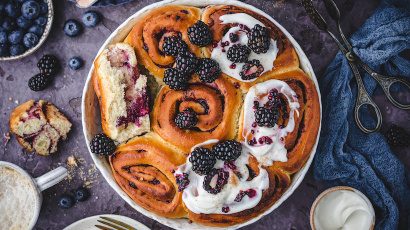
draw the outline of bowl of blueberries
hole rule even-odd
[[[53,20],[54,11],[53,10],[52,0],[0,0],[0,61],[20,59],[29,55],[36,51],[45,41],[50,31]]]

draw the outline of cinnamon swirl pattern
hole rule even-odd
[[[109,157],[114,178],[122,189],[138,204],[149,211],[168,218],[187,218],[194,222],[209,226],[230,226],[245,222],[260,215],[271,207],[291,186],[293,177],[306,163],[316,142],[320,125],[320,102],[314,81],[300,69],[298,57],[294,48],[281,30],[270,20],[250,10],[235,6],[219,5],[209,6],[204,9],[188,6],[171,5],[157,8],[143,14],[138,20],[124,41],[134,48],[142,72],[147,72],[147,78],[155,78],[155,90],[147,88],[154,102],[150,107],[150,128],[148,132],[119,145],[115,153]]]

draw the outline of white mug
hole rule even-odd
[[[53,186],[64,179],[68,174],[67,169],[61,166],[39,177],[35,178],[31,177],[27,172],[18,166],[9,162],[0,161],[0,167],[7,167],[13,169],[19,173],[27,179],[32,182],[33,187],[36,188],[36,205],[35,212],[29,225],[27,228],[32,229],[36,223],[40,212],[42,201],[42,196],[41,192],[48,188]]]

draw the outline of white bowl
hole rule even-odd
[[[0,61],[8,61],[20,59],[30,55],[40,48],[43,43],[44,43],[50,32],[53,23],[54,13],[53,3],[52,0],[45,0],[48,6],[47,23],[44,28],[44,31],[39,40],[38,44],[34,47],[31,48],[27,50],[23,53],[21,54],[16,56],[0,57]]]
[[[191,223],[186,219],[171,219],[160,216],[146,210],[133,201],[119,186],[113,177],[110,166],[107,160],[91,153],[89,146],[90,141],[96,133],[101,132],[100,112],[97,98],[92,85],[91,77],[94,69],[94,65],[92,65],[85,84],[82,97],[82,119],[83,131],[90,154],[100,172],[114,190],[130,205],[140,213],[163,224],[176,229],[222,229],[217,227],[209,227],[195,223]],[[141,15],[150,10],[165,5],[176,5],[205,6],[215,4],[236,5],[251,10],[265,17],[273,22],[288,38],[295,48],[300,60],[301,67],[312,79],[316,85],[316,89],[319,95],[320,108],[321,108],[320,93],[316,77],[314,73],[311,65],[305,54],[299,45],[286,29],[285,29],[271,17],[262,11],[250,5],[234,0],[166,0],[146,6],[131,16],[118,27],[107,39],[102,46],[97,55],[103,51],[108,45],[123,41]],[[248,221],[228,228],[224,227],[223,229],[236,229],[250,224],[255,222],[264,216],[270,213],[285,201],[294,191],[299,185],[303,179],[314,157],[319,137],[317,137],[316,142],[311,152],[309,159],[300,171],[293,175],[292,182],[289,188],[277,202],[267,210],[259,215],[259,216]],[[318,133],[320,133],[320,126]]]

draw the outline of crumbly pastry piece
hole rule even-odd
[[[94,89],[99,99],[102,122],[102,126],[104,133],[112,139],[118,142],[123,142],[136,136],[150,131],[149,110],[149,104],[147,92],[147,80],[146,76],[139,73],[135,53],[133,48],[127,44],[123,43],[118,43],[110,46],[101,53],[95,62],[95,69],[93,76]]]
[[[57,144],[61,139],[65,140],[69,131],[70,131],[72,125],[68,119],[53,105],[47,101],[41,100],[37,102],[33,100],[29,100],[15,108],[10,115],[10,121],[9,123],[11,132],[15,134],[19,142],[26,150],[31,152],[34,151],[41,155],[48,155],[57,151]]]

